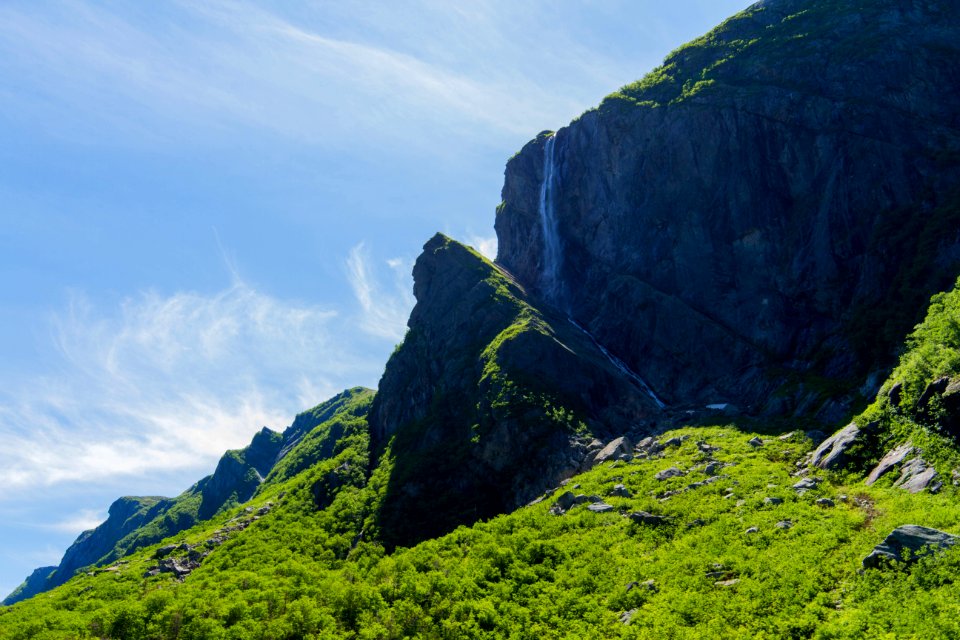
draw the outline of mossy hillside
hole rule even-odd
[[[960,593],[952,578],[960,565],[960,552],[927,559],[912,569],[858,572],[861,558],[894,527],[907,522],[960,531],[960,514],[952,488],[944,495],[911,495],[825,473],[818,489],[800,496],[792,488],[794,463],[811,445],[798,434],[783,441],[768,437],[760,448],[747,444],[752,435],[727,427],[699,427],[670,432],[663,437],[688,436],[679,448],[668,448],[661,458],[607,464],[572,479],[565,489],[602,496],[616,511],[596,514],[579,505],[560,517],[547,512],[554,498],[389,555],[377,544],[348,541],[366,510],[376,506],[375,487],[346,488],[325,511],[314,510],[309,487],[323,473],[327,463],[267,489],[250,506],[276,503],[270,512],[218,548],[182,583],[165,576],[143,579],[153,547],[133,555],[120,571],[80,576],[56,590],[1,611],[0,630],[9,638],[613,638],[769,637],[773,638],[950,637],[958,631],[954,612]],[[700,471],[706,458],[697,442],[719,447],[710,456],[725,465],[718,482],[684,489],[709,477]],[[640,510],[669,517],[667,525],[637,525],[622,515]],[[180,534],[175,540],[202,542],[224,523],[216,521]],[[687,474],[659,482],[653,474],[673,466]],[[359,441],[331,462],[337,466],[363,448]],[[630,499],[608,495],[621,482],[634,494]],[[833,508],[816,505],[820,496],[838,500]],[[627,610],[636,610],[628,626],[618,619]],[[682,491],[664,500],[657,497],[670,490]],[[789,520],[793,527],[781,530],[775,524]]]
[[[922,322],[918,324],[907,338],[899,362],[880,389],[874,401],[855,421],[861,425],[876,424],[853,452],[859,464],[859,471],[865,470],[887,451],[909,440],[920,452],[926,461],[934,465],[943,477],[950,478],[952,470],[960,467],[960,454],[957,441],[958,435],[952,426],[958,418],[955,411],[946,407],[940,394],[933,394],[925,407],[919,407],[919,400],[930,383],[942,377],[955,378],[960,376],[960,279],[953,289],[934,295]],[[899,385],[899,397],[895,403],[889,396],[894,385]]]
[[[457,526],[512,510],[578,469],[585,447],[574,439],[591,435],[609,438],[636,429],[640,421],[657,411],[650,399],[621,373],[583,332],[554,310],[535,303],[510,274],[469,248],[439,233],[427,243],[413,270],[416,301],[405,340],[389,360],[369,417],[375,458],[392,441],[393,468],[379,522],[384,544],[405,546],[452,531]]]
[[[809,73],[809,66],[836,64],[836,57],[825,57],[818,35],[828,33],[836,40],[836,52],[848,65],[873,58],[883,51],[904,47],[888,7],[873,0],[823,0],[805,1],[781,0],[751,7],[729,18],[707,33],[679,47],[666,56],[662,64],[639,80],[628,84],[605,98],[600,109],[636,106],[654,108],[686,102],[710,103],[735,88],[738,93],[763,92],[778,74],[774,70],[791,64],[807,72],[792,76],[792,90],[819,94],[817,73]],[[924,46],[956,52],[956,48],[932,35]],[[922,10],[937,13],[948,9],[929,6]],[[865,25],[882,26],[878,29],[864,29]]]
[[[358,388],[337,396],[331,407],[324,403],[300,416],[309,415],[313,424],[308,430],[304,427],[305,434],[298,437],[297,444],[276,463],[258,490],[260,494],[269,486],[289,479],[318,462],[338,455],[343,449],[346,437],[367,432],[366,416],[376,393],[371,390]]]

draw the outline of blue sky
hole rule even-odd
[[[326,2],[7,0],[0,8],[0,386],[0,595],[10,592],[36,565],[55,564],[75,536],[104,518],[108,504],[119,495],[175,495],[212,469],[223,450],[243,446],[262,424],[282,430],[296,413],[351,385],[376,386],[386,357],[401,338],[412,301],[410,270],[423,242],[438,230],[495,253],[493,222],[506,159],[541,130],[559,128],[620,86],[644,75],[673,49],[750,4],[744,0],[647,0]]]

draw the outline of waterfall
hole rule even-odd
[[[570,323],[586,335],[608,360],[612,364],[636,384],[647,396],[651,398],[660,409],[664,409],[667,406],[659,398],[645,381],[622,360],[612,353],[600,343],[586,329],[571,318],[568,318]]]
[[[544,148],[543,179],[541,184],[538,211],[540,220],[543,243],[543,255],[540,280],[542,295],[556,307],[563,307],[571,324],[587,336],[615,368],[625,375],[639,387],[661,409],[666,407],[646,382],[623,361],[596,340],[588,331],[569,316],[569,309],[563,299],[563,284],[560,278],[562,259],[562,244],[559,233],[556,212],[556,198],[557,184],[555,146],[557,134],[555,133],[545,140]]]
[[[538,211],[540,219],[543,242],[543,259],[541,269],[541,286],[543,294],[550,302],[557,304],[560,296],[560,270],[562,258],[561,246],[556,215],[556,175],[555,144],[557,135],[555,134],[546,139],[544,149],[543,179],[541,185]]]

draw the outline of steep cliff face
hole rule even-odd
[[[386,464],[392,465],[387,496],[380,514],[381,534],[387,544],[408,544],[521,505],[576,471],[584,463],[591,437],[643,431],[662,415],[654,399],[604,355],[591,338],[560,314],[533,308],[520,285],[474,251],[439,234],[427,243],[414,268],[416,305],[409,320],[409,333],[388,363],[369,417],[374,452],[381,452],[389,446]]]
[[[542,133],[508,163],[502,203],[496,219],[500,263],[536,297],[573,316],[645,378],[671,406],[729,401],[755,412],[817,415],[826,420],[840,419],[869,374],[892,364],[893,351],[920,315],[927,297],[950,284],[960,266],[960,66],[960,9],[955,2],[912,0],[769,0],[756,5],[675,53],[644,80],[626,87],[555,134]],[[544,196],[552,225],[544,224]]]

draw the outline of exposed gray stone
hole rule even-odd
[[[632,497],[632,492],[628,489],[622,484],[616,484],[610,494],[613,496],[628,498]]]
[[[614,510],[613,506],[603,502],[596,502],[588,505],[587,508],[590,511],[598,513],[605,513],[610,512]]]
[[[901,475],[894,486],[912,493],[917,493],[929,487],[933,481],[937,478],[937,474],[936,470],[920,457],[911,460],[904,464],[901,470]]]
[[[155,551],[153,557],[156,559],[160,559],[165,557],[177,549],[179,545],[173,544],[161,547]]]
[[[774,526],[779,529],[784,529],[784,530],[792,528],[793,522],[789,520],[784,520],[776,523]]]
[[[773,506],[779,505],[783,503],[783,499],[778,497],[764,497],[764,504],[771,505],[775,505]]]
[[[828,498],[821,498],[815,501],[817,505],[823,507],[834,507],[835,505],[834,501]]]
[[[886,454],[869,474],[865,482],[868,486],[874,484],[877,480],[896,466],[902,463],[913,450],[912,443],[905,443],[893,449]]]
[[[807,477],[802,479],[793,485],[792,486],[793,489],[799,492],[803,491],[803,492],[814,489],[819,485],[819,479]]]
[[[903,385],[901,382],[897,382],[892,385],[887,394],[891,405],[895,406],[893,407],[899,406],[902,398],[902,393]]]
[[[846,461],[846,453],[849,449],[860,436],[861,430],[855,423],[851,423],[821,443],[811,455],[809,464],[825,469],[832,469],[840,466]]]
[[[669,517],[652,514],[644,511],[629,513],[628,517],[635,523],[640,524],[656,526],[668,523]]]
[[[955,544],[958,540],[957,536],[935,529],[911,524],[898,527],[891,532],[870,554],[863,559],[862,564],[865,569],[879,567],[887,561],[904,561],[907,550],[911,561],[921,556],[926,555],[938,549],[945,549]]]
[[[737,578],[727,580],[714,582],[715,586],[722,587],[731,587],[735,585],[741,581]]]
[[[747,534],[755,534],[759,532],[759,528],[755,526],[752,526],[747,529],[746,529],[744,533]]]
[[[575,503],[575,496],[571,491],[566,491],[558,497],[549,510],[550,513],[556,515],[562,515],[572,507]]]
[[[593,459],[593,464],[599,464],[607,461],[616,460],[623,454],[631,454],[633,447],[631,440],[626,436],[621,436],[611,441],[596,453]]]
[[[675,467],[670,467],[655,474],[654,478],[661,481],[670,478],[684,475],[684,472]]]
[[[754,447],[759,447],[763,446],[763,442],[759,437],[755,436],[748,441],[748,444]]]
[[[917,402],[916,406],[917,410],[924,410],[932,398],[936,395],[940,395],[946,391],[950,383],[949,377],[945,376],[930,382],[924,390]]]

